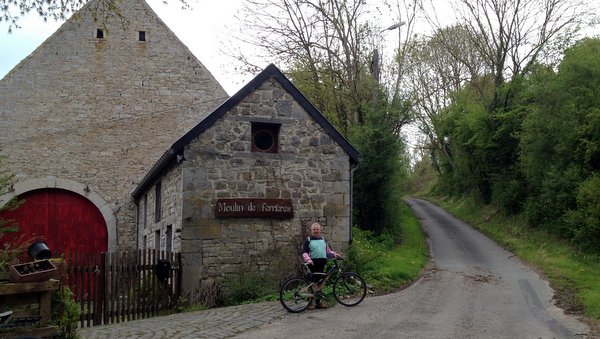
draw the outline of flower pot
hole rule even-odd
[[[29,256],[33,259],[35,260],[50,259],[52,255],[46,243],[42,241],[36,241],[36,242],[29,246],[28,251]]]
[[[13,265],[11,266],[10,275],[10,282],[39,282],[48,280],[52,278],[57,278],[60,274],[56,267],[48,260],[39,260],[41,261],[28,262],[28,263]]]

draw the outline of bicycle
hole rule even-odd
[[[299,313],[305,311],[313,302],[316,297],[323,298],[322,289],[332,276],[336,276],[333,285],[333,295],[337,302],[345,306],[355,306],[362,302],[366,295],[367,287],[362,277],[356,273],[352,272],[344,272],[338,264],[338,260],[343,260],[342,256],[337,258],[333,259],[333,264],[326,273],[311,273],[308,264],[303,264],[304,275],[293,277],[285,281],[280,290],[280,301],[286,310],[293,313]],[[323,276],[318,282],[312,282],[309,278],[315,276]]]

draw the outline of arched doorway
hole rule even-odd
[[[22,194],[17,197],[25,202],[14,211],[4,211],[1,216],[5,219],[14,219],[18,225],[20,230],[18,238],[22,240],[42,238],[48,245],[55,257],[65,253],[95,253],[106,252],[108,248],[108,241],[107,226],[101,213],[95,205],[85,197],[67,190],[56,188],[45,188],[29,191]],[[17,235],[11,234],[3,238],[2,242],[14,241],[17,239]]]

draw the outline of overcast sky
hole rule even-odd
[[[188,2],[192,5],[191,9],[184,10],[180,8],[178,0],[170,0],[169,5],[165,5],[159,0],[146,0],[163,21],[208,69],[230,95],[234,94],[244,85],[252,79],[253,75],[241,75],[236,70],[237,62],[223,51],[223,42],[232,43],[231,36],[240,31],[235,15],[242,7],[243,0],[192,0]],[[30,13],[19,22],[21,29],[14,29],[12,34],[7,33],[8,25],[0,21],[0,78],[2,78],[23,59],[33,52],[37,47],[59,28],[62,23],[51,20],[46,23],[35,13]],[[381,19],[381,27],[388,27],[394,23],[391,17]],[[368,4],[373,5],[383,0],[372,0]],[[394,39],[394,34],[387,38]]]
[[[170,0],[168,5],[164,5],[162,0],[145,0],[166,24],[191,51],[211,72],[229,94],[233,95],[254,76],[252,75],[241,75],[236,70],[236,61],[223,51],[223,42],[231,44],[236,42],[230,37],[241,36],[239,24],[235,16],[242,7],[243,0],[187,0],[192,5],[192,9],[182,10],[178,0]],[[62,23],[51,20],[46,23],[35,13],[30,13],[19,21],[22,29],[14,29],[12,33],[8,33],[8,25],[0,21],[0,78],[2,78],[23,59],[33,52],[37,47],[59,28]],[[395,23],[391,13],[373,11],[377,16],[378,22],[383,29]],[[388,46],[397,43],[397,35],[382,33],[382,39],[388,40]],[[380,6],[385,0],[368,0],[368,5],[373,9]],[[435,0],[436,7],[446,7],[448,0]]]

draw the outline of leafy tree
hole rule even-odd
[[[466,30],[461,26],[453,26],[436,30],[431,38],[422,38],[414,42],[407,54],[406,76],[403,83],[409,93],[411,99],[415,104],[416,118],[420,132],[426,136],[431,150],[436,155],[434,164],[440,172],[440,161],[451,168],[455,165],[446,137],[442,131],[446,118],[444,114],[445,110],[452,102],[452,96],[467,85],[476,88],[480,85],[485,85],[486,82],[477,81],[479,74],[485,74],[485,64],[476,52],[474,46],[469,45],[470,41]],[[485,91],[485,87],[478,90]]]
[[[349,1],[336,0],[330,1],[304,0],[250,0],[245,3],[243,13],[239,15],[245,33],[238,38],[244,43],[250,45],[263,53],[259,58],[261,65],[255,65],[246,54],[239,52],[234,56],[245,64],[245,69],[254,73],[261,68],[264,59],[274,60],[284,68],[296,86],[308,96],[312,103],[332,121],[346,136],[351,126],[365,123],[367,106],[373,102],[379,87],[379,79],[391,79],[392,75],[373,76],[383,69],[373,58],[381,30],[380,24],[369,21],[369,17],[373,14],[364,1],[357,0]],[[412,14],[416,13],[418,0],[405,0],[400,2],[412,4]],[[385,67],[385,71],[400,71],[400,67],[390,68]],[[388,91],[392,97],[398,92]]]
[[[452,96],[453,102],[445,111],[442,117],[443,122],[439,129],[443,136],[444,146],[452,157],[452,161],[441,161],[441,173],[444,186],[448,193],[465,194],[480,190],[482,196],[488,192],[488,183],[490,177],[486,177],[489,164],[486,160],[486,149],[490,146],[491,138],[489,117],[486,111],[485,103],[480,100],[475,87],[468,86]]]
[[[579,185],[576,198],[577,204],[577,209],[567,211],[565,215],[566,224],[570,227],[574,235],[573,238],[574,243],[582,250],[596,253],[600,253],[600,173],[595,173]]]
[[[350,1],[336,0],[328,1],[306,0],[249,0],[241,17],[245,33],[241,40],[256,47],[284,67],[286,73],[294,83],[308,98],[361,152],[362,161],[355,173],[354,219],[362,228],[374,230],[378,233],[387,225],[393,223],[390,209],[394,179],[399,169],[403,169],[403,143],[400,137],[400,130],[410,119],[411,110],[406,107],[407,100],[400,95],[398,81],[403,68],[401,62],[404,58],[395,58],[396,68],[381,68],[376,51],[381,27],[369,20],[370,10],[365,1],[357,0]],[[396,2],[399,9],[401,3],[411,10],[413,15],[407,18],[409,31],[420,0],[404,0]],[[249,61],[246,54],[237,56],[251,70],[258,68]],[[397,51],[399,56],[405,49],[401,43]],[[396,79],[391,82],[384,79]]]
[[[522,169],[529,185],[529,194],[526,207],[527,216],[531,224],[545,227],[567,238],[572,238],[584,248],[593,248],[595,241],[587,238],[595,234],[598,224],[590,219],[597,202],[591,195],[600,193],[597,184],[597,176],[600,170],[600,99],[597,94],[600,90],[600,39],[584,39],[565,51],[565,56],[556,75],[550,78],[547,84],[538,86],[535,101],[531,106],[531,111],[525,119],[520,144]]]
[[[369,230],[378,235],[399,225],[399,217],[395,212],[401,203],[400,184],[405,179],[408,161],[404,156],[404,143],[400,142],[398,138],[399,129],[395,126],[400,116],[407,116],[411,107],[407,102],[399,103],[392,101],[385,106],[374,107],[369,110],[365,124],[355,126],[351,134],[351,139],[361,153],[361,162],[355,173],[354,186],[354,214],[353,219],[361,229]],[[386,102],[387,94],[382,94],[380,98],[381,102]]]
[[[572,41],[581,25],[588,19],[587,3],[569,0],[530,0],[522,1],[500,0],[459,0],[454,3],[458,22],[456,26],[442,28],[438,26],[432,37],[424,40],[415,50],[410,76],[414,95],[419,106],[418,117],[421,129],[428,137],[433,163],[443,177],[447,189],[455,193],[476,192],[485,203],[495,200],[512,212],[519,211],[527,193],[523,183],[525,179],[519,168],[519,139],[521,124],[527,113],[526,99],[521,92],[529,86],[529,78],[541,60],[550,60]]]
[[[523,120],[527,114],[527,88],[530,84],[529,77],[542,59],[549,60],[549,55],[555,55],[559,48],[571,42],[586,17],[586,7],[582,3],[569,0],[529,0],[525,1],[495,0],[460,0],[455,3],[455,9],[459,22],[456,26],[438,29],[420,50],[415,69],[424,69],[424,72],[413,73],[419,84],[417,93],[422,96],[419,119],[428,137],[437,166],[448,190],[455,193],[475,193],[486,203],[496,201],[509,211],[520,212],[527,194],[524,175],[519,166],[519,139]]]
[[[472,43],[483,58],[491,71],[495,88],[500,89],[505,83],[505,78],[528,74],[529,68],[537,63],[544,56],[549,57],[557,55],[564,47],[572,42],[583,23],[593,15],[588,12],[588,2],[575,0],[526,0],[522,1],[506,0],[459,0],[457,10],[459,19],[469,33]],[[501,92],[496,92],[493,99],[490,103],[490,111],[494,111],[498,107],[502,107],[503,100],[500,96]]]

